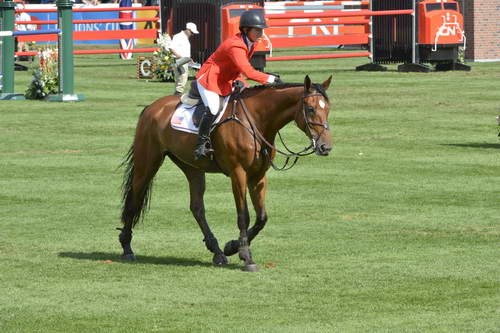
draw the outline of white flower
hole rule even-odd
[[[171,39],[169,35],[165,33],[165,34],[160,35],[157,40],[157,43],[163,50],[168,51],[171,43]]]

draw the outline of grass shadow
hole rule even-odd
[[[500,149],[500,142],[499,144],[489,143],[467,143],[465,144],[440,144],[443,146],[450,146],[459,147],[472,148],[491,149]]]
[[[163,257],[136,255],[136,262],[124,261],[120,255],[116,253],[96,252],[60,252],[58,255],[63,258],[68,258],[80,260],[97,261],[109,261],[130,264],[138,263],[143,264],[162,265],[171,266],[194,267],[192,266],[209,267],[214,267],[210,261],[200,261],[195,259],[174,257],[168,257],[170,256]],[[223,267],[229,269],[241,269],[240,265],[233,264],[229,264]]]

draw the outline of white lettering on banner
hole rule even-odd
[[[106,23],[105,25],[105,29],[103,30],[120,30],[120,28],[119,23]]]
[[[309,34],[313,36],[324,35],[338,35],[339,33],[338,25],[336,25],[332,26],[332,30],[333,30],[331,33],[329,29],[331,26],[320,25],[322,26],[317,25],[319,26],[311,26],[311,34]],[[319,28],[319,31],[321,32],[318,32],[317,28]]]
[[[308,35],[301,34],[296,36],[294,26],[288,26],[288,34],[284,36],[291,38],[297,36],[307,36],[330,35],[340,35],[339,27],[342,23],[335,22],[329,23],[325,22],[325,25],[310,25],[311,31]],[[306,23],[310,21],[309,19],[292,19],[288,22],[293,23]],[[323,21],[320,19],[314,19],[311,24],[317,23]],[[273,37],[276,37],[280,35],[270,35]],[[307,25],[302,27],[307,28]],[[330,26],[333,31],[330,31]],[[319,26],[319,32],[318,28]]]
[[[330,33],[326,26],[319,26],[320,30],[326,35],[330,35]]]
[[[95,23],[93,24],[75,24],[74,26],[74,30],[77,31],[98,31],[102,29],[99,29],[99,24]]]
[[[92,24],[75,24],[74,26],[74,30],[77,31],[90,31],[115,30],[120,30],[119,23],[94,23]]]

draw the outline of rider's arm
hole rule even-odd
[[[247,58],[246,48],[235,45],[229,49],[229,56],[233,62],[238,68],[240,72],[247,78],[262,84],[271,83],[275,81],[275,76],[263,73],[254,69]]]

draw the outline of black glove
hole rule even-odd
[[[241,90],[244,86],[244,83],[240,80],[235,80],[233,83],[233,87],[237,90]]]

